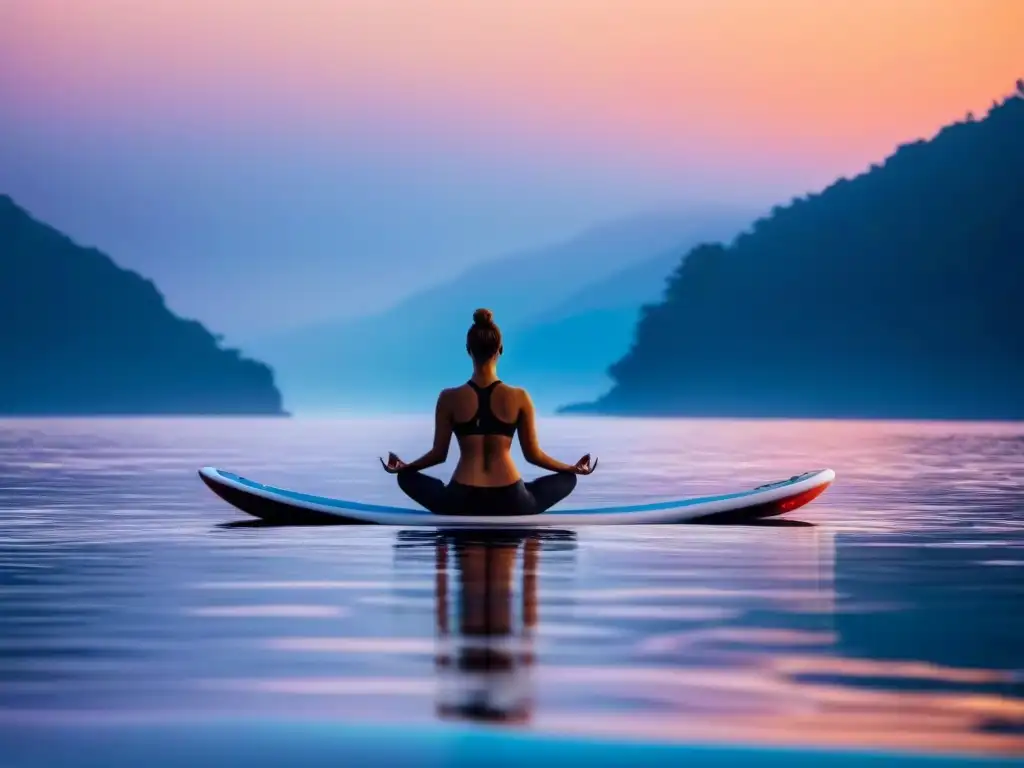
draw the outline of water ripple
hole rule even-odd
[[[197,482],[195,468],[212,463],[285,486],[384,503],[403,500],[392,480],[373,465],[380,451],[414,454],[429,438],[429,420],[319,422],[280,420],[82,420],[3,421],[0,431],[0,722],[53,718],[127,720],[190,715],[409,722],[469,721],[551,732],[666,740],[788,744],[1005,755],[1024,752],[1024,581],[1024,425],[744,421],[574,420],[551,424],[545,433],[564,435],[548,449],[560,455],[599,452],[602,470],[579,484],[578,503],[616,503],[722,491],[828,465],[840,476],[831,491],[797,515],[813,527],[661,526],[487,536],[378,528],[222,528],[238,516]]]

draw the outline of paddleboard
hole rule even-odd
[[[739,522],[781,515],[805,505],[821,494],[835,478],[834,470],[825,469],[808,472],[751,489],[722,495],[643,503],[584,508],[558,507],[540,514],[515,516],[461,515],[437,515],[421,508],[380,505],[312,495],[263,484],[221,469],[206,466],[198,471],[201,479],[213,492],[233,506],[257,518],[284,524],[373,524],[407,526],[494,528],[597,525],[662,524],[697,522]]]

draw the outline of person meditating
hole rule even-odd
[[[472,360],[474,373],[464,385],[442,390],[437,398],[433,447],[417,460],[407,463],[391,452],[387,462],[380,458],[385,471],[397,475],[398,485],[406,495],[431,512],[450,515],[524,515],[541,513],[568,496],[575,488],[578,475],[590,475],[599,463],[587,453],[574,465],[565,464],[547,455],[540,447],[536,430],[534,405],[526,390],[503,383],[497,376],[497,362],[503,352],[502,335],[489,309],[477,309],[467,336],[466,348]],[[424,469],[441,464],[447,459],[452,433],[457,437],[461,456],[449,483],[422,473]],[[511,455],[512,440],[517,431],[523,455],[528,462],[552,473],[528,482],[523,481]]]

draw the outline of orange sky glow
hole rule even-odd
[[[1024,4],[1018,0],[523,0],[401,2],[397,0],[251,0],[242,6],[232,0],[79,0],[12,0],[2,12],[8,14],[7,69],[21,100],[74,108],[157,113],[173,105],[181,119],[210,120],[260,116],[290,123],[295,130],[335,125],[357,115],[385,121],[415,114],[438,126],[459,121],[484,131],[496,128],[571,140],[610,140],[625,151],[631,146],[668,154],[701,144],[711,151],[876,154],[898,141],[925,135],[969,110],[982,111],[1024,74]]]

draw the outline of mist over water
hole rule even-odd
[[[0,743],[28,755],[41,732],[62,735],[71,726],[195,723],[217,730],[220,719],[441,727],[486,725],[517,732],[686,743],[950,753],[1007,757],[1024,752],[1024,426],[1011,424],[589,419],[544,419],[539,428],[546,451],[566,461],[588,452],[601,458],[598,472],[582,480],[568,504],[588,505],[727,492],[828,465],[839,475],[832,488],[811,505],[768,526],[595,527],[486,537],[418,529],[356,526],[297,528],[255,526],[203,488],[194,470],[208,464],[291,489],[368,501],[401,504],[403,497],[376,461],[390,449],[410,460],[429,446],[429,417],[373,420],[15,420],[0,422]]]

